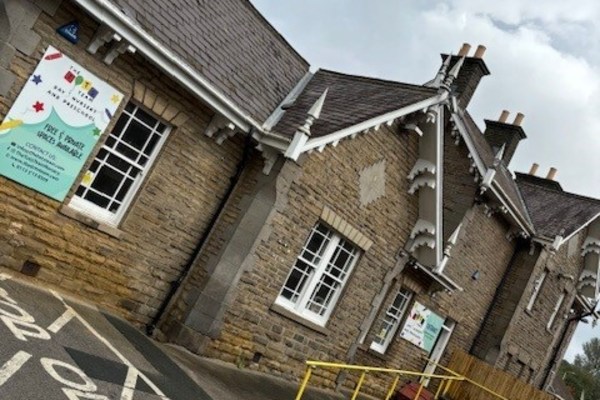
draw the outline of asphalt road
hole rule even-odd
[[[209,396],[195,383],[169,358],[146,337],[126,322],[85,305],[64,298],[59,294],[18,281],[10,275],[0,272],[0,400],[6,400],[143,400],[212,400]]]

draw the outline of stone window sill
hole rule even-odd
[[[289,310],[277,304],[272,304],[270,310],[284,317],[293,321],[310,329],[326,336],[329,334],[329,330],[326,328],[306,319],[301,317]]]
[[[383,361],[389,361],[389,356],[386,351],[386,353],[381,353],[370,348],[370,346],[366,344],[361,344],[358,349],[370,356],[374,357]]]
[[[66,205],[61,207],[59,211],[60,213],[85,225],[92,228],[104,233],[112,237],[119,239],[123,237],[124,232],[115,227],[112,226],[94,219],[88,215],[82,213]]]

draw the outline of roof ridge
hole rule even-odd
[[[294,52],[298,59],[304,62],[307,67],[311,67],[309,61],[300,54],[301,53],[294,48],[291,44],[267,19],[252,3],[250,0],[246,0],[241,3],[246,3],[250,10],[256,14],[267,28],[273,31],[281,41],[285,45]]]
[[[437,92],[437,89],[428,87],[427,86],[403,82],[375,77],[354,74],[331,70],[323,68],[319,68],[315,73],[315,75],[321,72],[340,76],[344,76],[350,78],[354,78],[366,81],[372,81],[380,83],[388,83],[396,85],[402,85],[402,86],[416,89],[420,90],[431,91],[432,93]]]

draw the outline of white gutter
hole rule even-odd
[[[124,40],[136,48],[138,52],[142,54],[154,63],[164,72],[204,102],[216,112],[222,115],[229,120],[241,130],[247,132],[253,127],[260,131],[262,126],[238,107],[221,93],[194,69],[186,63],[169,49],[151,36],[134,21],[122,12],[118,7],[108,0],[72,0],[77,4],[100,21],[122,36]]]
[[[336,142],[344,138],[361,132],[374,127],[399,118],[445,101],[448,95],[446,91],[443,93],[435,96],[410,105],[381,115],[324,136],[309,140],[302,149],[301,152],[305,152],[317,148]]]

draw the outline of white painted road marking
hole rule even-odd
[[[54,329],[58,328],[56,332],[70,320],[75,317],[81,323],[100,341],[107,347],[128,367],[128,371],[121,396],[120,400],[132,400],[137,384],[137,379],[140,378],[163,400],[169,400],[167,396],[144,374],[140,371],[125,357],[105,338],[99,333],[80,315],[69,305],[65,301],[56,291],[49,291],[58,299],[62,302],[64,306],[72,315],[67,317],[63,314],[50,326]]]
[[[0,387],[26,363],[33,355],[23,351],[19,351],[9,360],[0,368]]]
[[[65,306],[65,311],[45,329],[37,325],[34,317],[25,310],[21,308],[5,289],[0,288],[0,319],[18,340],[27,341],[27,337],[45,340],[51,339],[50,333],[56,334],[71,320],[76,319],[91,333],[119,358],[121,362],[127,366],[128,370],[119,400],[133,400],[136,390],[138,379],[142,379],[153,392],[163,400],[169,400],[161,390],[143,373],[138,369],[80,315],[55,291],[49,291]],[[48,375],[61,384],[61,389],[69,400],[110,400],[106,396],[95,393],[98,389],[97,385],[79,368],[63,361],[47,358],[40,358],[41,365]],[[23,351],[18,351],[13,357],[0,367],[0,388],[22,368],[33,355]],[[69,371],[79,377],[79,381],[74,381],[59,372],[62,370]],[[0,281],[5,281],[12,278],[9,274],[0,273]]]
[[[97,386],[82,370],[62,361],[48,358],[41,358],[40,362],[48,374],[57,381],[71,388],[86,392],[93,392],[97,391]],[[57,367],[59,367],[72,372],[81,378],[82,383],[73,381],[62,376],[57,372]]]

